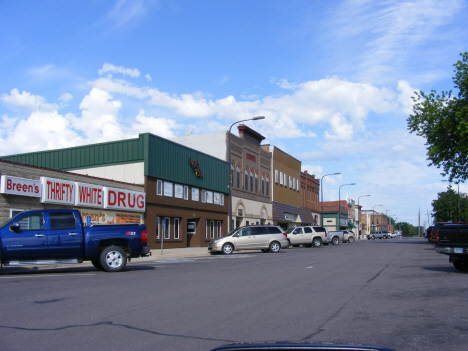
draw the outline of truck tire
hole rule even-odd
[[[334,245],[338,245],[339,243],[339,238],[337,237],[333,237],[332,240],[332,244]]]
[[[102,269],[108,272],[118,272],[122,271],[125,267],[127,262],[127,256],[125,251],[119,246],[114,245],[105,248],[100,255],[100,262]]]
[[[453,264],[456,269],[462,272],[468,272],[468,261],[454,261]]]

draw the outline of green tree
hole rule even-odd
[[[455,65],[453,80],[459,96],[452,96],[452,91],[444,91],[440,94],[433,90],[428,94],[415,92],[413,112],[407,120],[410,133],[415,133],[426,138],[427,153],[430,164],[443,169],[443,176],[448,175],[450,180],[462,181],[468,178],[468,135],[468,52],[460,54],[462,58]]]
[[[458,221],[458,208],[459,202],[461,211],[460,220],[464,222],[468,221],[468,198],[467,194],[461,193],[460,195],[456,192],[450,186],[447,191],[438,193],[438,198],[432,201],[432,217],[434,218],[434,222],[446,222],[451,221],[455,222]]]
[[[395,224],[396,229],[402,231],[402,235],[405,237],[417,235],[417,233],[414,226],[406,222],[399,222]]]

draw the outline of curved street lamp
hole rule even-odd
[[[382,206],[384,205],[375,205],[373,206],[372,221],[372,226],[373,226],[375,227],[374,220],[375,207]],[[374,229],[375,232],[375,228],[374,227]]]
[[[234,228],[230,228],[233,226],[232,223],[232,199],[233,173],[233,169],[231,169],[231,130],[234,125],[243,122],[253,120],[258,120],[265,119],[265,117],[263,116],[257,116],[252,118],[235,122],[230,126],[228,133],[228,152],[229,174],[229,216],[228,231],[230,231]]]
[[[349,185],[357,185],[354,183],[350,183],[348,184],[344,184],[339,187],[339,194],[338,211],[338,216],[339,222],[337,230],[340,230],[341,216],[341,208],[340,195],[341,187]]]
[[[331,174],[327,174],[321,177],[320,185],[321,189],[321,199],[322,197],[321,206],[321,226],[323,226],[323,193],[323,178],[327,176],[334,175],[339,175],[342,173],[335,173]]]

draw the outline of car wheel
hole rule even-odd
[[[322,243],[320,239],[321,238],[314,238],[312,242],[312,245],[315,247],[320,247]]]
[[[333,245],[338,245],[339,243],[339,238],[337,237],[333,237],[332,242]]]
[[[348,239],[348,242],[351,243],[354,241],[354,237],[350,236]]]
[[[127,262],[127,257],[126,253],[122,247],[113,245],[106,248],[101,252],[100,257],[100,264],[102,267],[102,269],[108,272],[118,272],[122,271],[125,267]]]
[[[232,254],[232,253],[234,250],[234,248],[232,244],[228,243],[227,243],[223,245],[222,250],[223,254]]]
[[[468,272],[468,261],[454,261],[453,264],[456,269],[462,272]]]
[[[269,252],[269,249],[261,249],[261,251],[265,253]]]
[[[278,242],[274,241],[275,242],[270,243],[269,250],[270,252],[275,253],[279,252],[281,248],[280,244]]]

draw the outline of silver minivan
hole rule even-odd
[[[221,252],[225,254],[230,254],[234,251],[243,250],[260,250],[263,252],[279,252],[281,248],[287,248],[289,245],[286,235],[280,227],[275,225],[255,225],[236,228],[223,237],[209,241],[208,250],[212,253]]]

